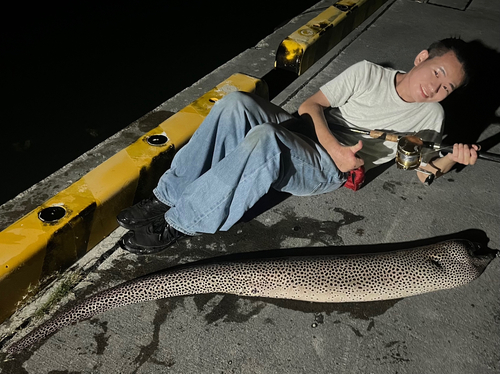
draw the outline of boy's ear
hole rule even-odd
[[[422,50],[416,57],[414,63],[415,66],[417,66],[422,62],[426,60],[429,56],[429,52],[426,50]]]

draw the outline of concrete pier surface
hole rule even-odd
[[[0,363],[0,373],[373,373],[500,373],[500,340],[499,261],[497,257],[479,278],[466,286],[402,299],[363,303],[326,304],[221,295],[200,295],[147,302],[115,309],[61,330],[27,351]],[[273,194],[229,231],[189,238],[156,255],[137,256],[120,249],[115,243],[126,231],[119,228],[87,254],[66,274],[1,325],[0,333],[5,346],[38,324],[33,317],[73,273],[72,286],[76,284],[50,311],[46,317],[81,299],[130,279],[175,265],[233,253],[280,249],[343,246],[413,242],[431,238],[464,237],[488,242],[489,247],[500,249],[500,164],[479,159],[476,165],[453,170],[427,187],[419,182],[414,172],[397,169],[395,165],[384,167],[357,192],[344,188],[329,194],[310,197],[291,197]],[[458,35],[467,41],[480,40],[484,46],[479,49],[486,55],[484,75],[473,89],[449,98],[443,104],[448,118],[445,131],[450,139],[458,139],[468,132],[490,152],[500,153],[498,120],[500,103],[496,90],[499,77],[497,61],[500,48],[500,2],[446,0],[424,1],[390,0],[312,67],[276,96],[272,101],[292,112],[322,85],[356,62],[366,60],[404,70],[410,69],[417,54],[435,40]],[[76,176],[92,168],[91,163],[78,170],[76,165],[105,158],[105,152],[115,152],[165,118],[167,112],[176,112],[233,73],[242,72],[261,78],[271,68],[278,43],[310,18],[310,13],[296,18],[252,49],[245,52],[173,98],[66,170]],[[319,2],[316,7],[321,8],[332,2]]]

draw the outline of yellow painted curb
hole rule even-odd
[[[268,93],[267,86],[261,80],[242,74],[235,74],[190,104],[127,147],[91,171],[76,182],[4,230],[0,234],[0,323],[10,316],[30,290],[42,284],[58,271],[66,268],[97,244],[117,227],[116,215],[123,209],[141,198],[155,186],[158,179],[168,167],[175,151],[186,143],[212,108],[213,103],[232,91],[242,91],[253,92],[267,99]],[[56,219],[59,212],[63,216]],[[160,140],[167,140],[164,144]]]
[[[286,38],[281,43],[277,51],[275,63],[276,68],[290,71],[298,75],[301,75],[353,30],[363,22],[383,4],[388,0],[340,0],[335,5],[330,7]]]

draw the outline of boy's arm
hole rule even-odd
[[[435,159],[430,162],[425,166],[421,166],[421,168],[434,174],[437,178],[451,170],[452,167],[457,163],[465,165],[474,165],[477,159],[477,151],[480,148],[476,145],[469,146],[466,144],[454,144],[453,149],[453,153],[450,153],[443,157]],[[425,182],[428,176],[422,172],[417,172],[417,176],[421,182]]]
[[[356,145],[349,147],[341,145],[329,129],[324,113],[324,109],[330,107],[330,103],[324,94],[320,90],[304,102],[298,109],[299,115],[305,120],[313,124],[317,136],[320,143],[325,149],[333,160],[340,171],[345,172],[358,168],[364,164],[364,161],[355,155],[362,147],[362,143],[360,140]]]

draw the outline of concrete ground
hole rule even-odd
[[[63,329],[30,350],[0,364],[1,373],[345,373],[500,373],[500,304],[497,291],[500,280],[499,262],[496,258],[478,279],[466,286],[403,299],[364,303],[324,304],[219,295],[201,295],[148,302],[116,309]],[[255,211],[229,231],[188,239],[157,255],[137,256],[118,249],[115,242],[126,231],[118,229],[77,264],[84,277],[73,290],[55,309],[132,278],[175,265],[231,253],[316,246],[329,247],[334,251],[336,246],[408,242],[431,238],[465,236],[489,241],[490,248],[500,248],[499,226],[500,220],[500,164],[480,159],[475,166],[454,170],[427,187],[421,184],[413,172],[399,170],[393,165],[384,168],[357,193],[344,188],[333,193],[314,197],[293,197],[273,196],[279,203],[273,206],[262,204],[263,212]],[[411,68],[414,56],[434,40],[458,34],[467,41],[478,39],[494,50],[500,50],[500,3],[481,0],[418,2],[400,0],[391,2],[272,101],[292,111],[323,84],[357,61],[364,59],[406,70]],[[444,103],[448,116],[446,131],[450,138],[460,138],[465,132],[476,134],[490,152],[500,153],[498,120],[500,101],[496,95],[498,79],[498,52],[490,51],[480,78],[484,84]],[[26,320],[48,297],[55,286],[2,326],[4,330]],[[218,70],[239,68],[240,58]]]

